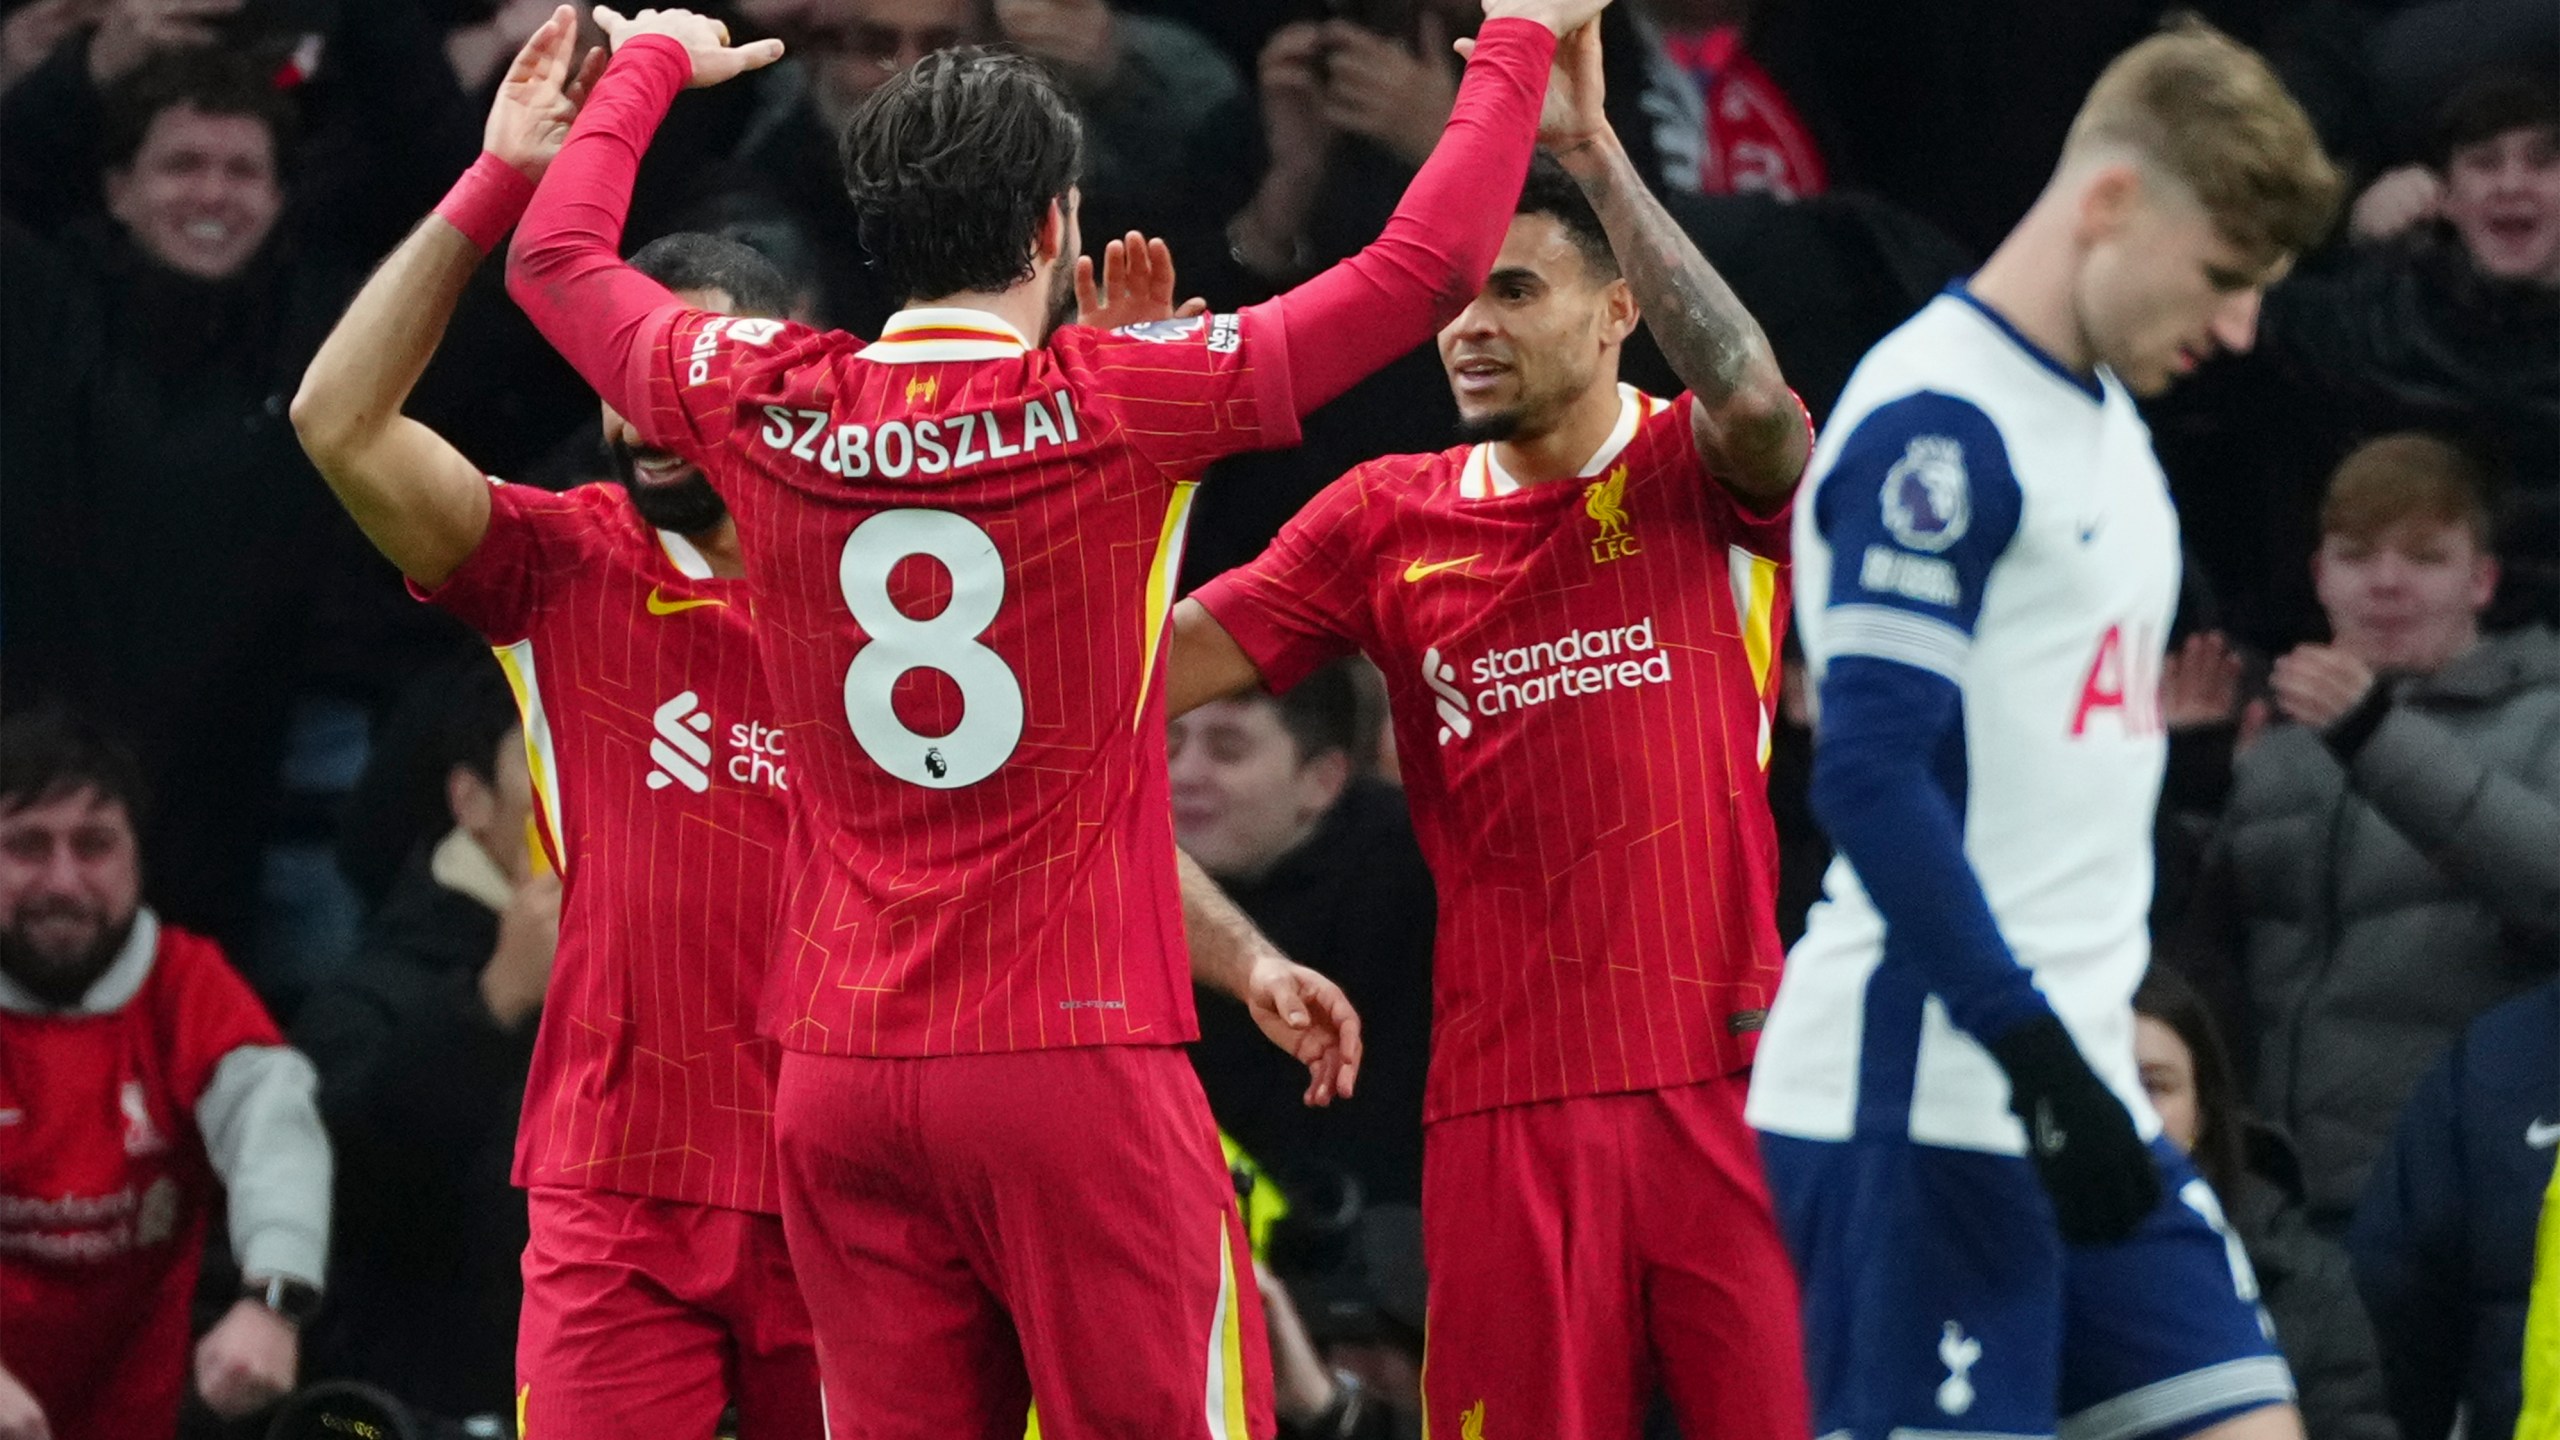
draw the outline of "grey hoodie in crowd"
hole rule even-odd
[[[2285,1127],[2299,1148],[2312,1219],[2331,1233],[2342,1230],[2414,1084],[2469,1019],[2551,974],[2560,959],[2560,636],[2537,627],[2487,639],[2430,677],[2392,680],[2389,708],[2344,758],[2337,738],[2292,725],[2275,729],[2242,757],[2178,966],[2239,1012],[2226,1017],[2258,1114]]]

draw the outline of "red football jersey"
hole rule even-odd
[[[1365,650],[1386,674],[1402,773],[1440,901],[1427,1121],[1501,1105],[1682,1084],[1747,1066],[1782,963],[1773,920],[1777,858],[1764,778],[1787,604],[1788,513],[1753,515],[1703,469],[1692,442],[1688,398],[1666,403],[1622,386],[1622,419],[1578,480],[1518,486],[1486,446],[1382,459],[1354,469],[1314,498],[1256,561],[1203,587],[1199,598],[1279,690],[1347,649]]]
[[[520,485],[494,484],[488,532],[470,557],[431,597],[495,644],[522,710],[542,844],[564,881],[560,942],[532,1057],[514,1175],[517,1184],[583,1187],[774,1213],[780,1201],[769,1141],[777,1049],[755,1030],[755,1009],[770,957],[787,824],[785,787],[796,778],[755,660],[745,584],[717,577],[684,538],[648,527],[621,486],[608,482],[556,494]]]
[[[719,485],[742,529],[767,676],[790,751],[800,817],[765,1028],[793,1050],[907,1057],[1111,1043],[1183,1043],[1195,1035],[1170,823],[1159,668],[1193,479],[1215,457],[1297,438],[1279,332],[1231,314],[1103,332],[1070,326],[1035,348],[991,314],[941,308],[899,314],[874,344],[778,322],[685,312],[650,365],[651,434],[672,437]]]
[[[150,970],[132,1000],[108,1014],[22,1014],[0,1009],[0,1362],[34,1394],[55,1436],[99,1440],[167,1440],[188,1385],[190,1310],[207,1222],[220,1190],[197,1125],[196,1110],[221,1060],[237,1048],[283,1044],[271,1019],[212,942],[151,920],[139,918],[134,943],[151,949]]]

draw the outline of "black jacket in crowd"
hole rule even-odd
[[[509,1176],[536,1025],[499,1026],[482,998],[477,980],[496,949],[502,880],[468,837],[456,831],[437,848],[441,864],[422,851],[404,871],[342,977],[306,1002],[292,1036],[320,1071],[321,1107],[337,1157],[337,1206],[329,1307],[308,1343],[308,1375],[370,1381],[426,1412],[453,1418],[510,1411],[522,1252],[528,1237],[525,1197]]]
[[[1355,1097],[1322,1110],[1305,1107],[1306,1068],[1265,1038],[1240,1001],[1203,990],[1196,992],[1201,1034],[1192,1055],[1217,1122],[1284,1190],[1295,1194],[1332,1173],[1357,1176],[1370,1203],[1420,1203],[1423,1086],[1427,1063],[1435,900],[1431,877],[1415,842],[1401,791],[1382,780],[1356,778],[1311,836],[1257,881],[1221,881],[1238,906],[1287,954],[1338,981],[1362,1016],[1366,1053]]]

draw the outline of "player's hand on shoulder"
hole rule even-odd
[[[298,1336],[291,1323],[255,1300],[241,1299],[196,1346],[194,1370],[197,1389],[211,1409],[226,1420],[248,1415],[284,1397],[294,1387],[298,1366]]]
[[[484,148],[537,182],[564,143],[579,108],[606,61],[602,49],[591,49],[582,60],[577,55],[578,21],[574,7],[559,5],[519,50],[501,82],[484,129]]]
[[[609,6],[597,5],[591,13],[615,51],[645,35],[664,35],[683,44],[692,62],[691,88],[708,87],[781,59],[785,47],[780,39],[760,39],[741,46],[732,46],[726,24],[685,9],[643,9],[628,18]]]
[[[0,1367],[0,1440],[54,1440],[42,1408],[28,1390],[4,1367]]]
[[[1134,230],[1106,245],[1098,283],[1093,256],[1082,255],[1077,258],[1074,281],[1078,309],[1076,324],[1106,330],[1137,324],[1197,316],[1206,312],[1207,302],[1194,296],[1177,307],[1173,301],[1176,281],[1173,261],[1167,243]]]
[[[2090,1067],[2060,1019],[2048,1014],[2015,1027],[1986,1045],[2009,1079],[2012,1087],[2010,1107],[2026,1131],[2029,1156],[2052,1203],[2062,1238],[2071,1245],[2115,1244],[2129,1237],[2161,1201],[2158,1171],[2125,1106]]]
[[[1486,19],[1519,18],[1534,20],[1561,37],[1593,20],[1607,7],[1609,0],[1482,0]]]

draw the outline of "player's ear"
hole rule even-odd
[[[489,783],[466,766],[457,764],[448,769],[446,788],[449,812],[456,826],[475,835],[487,829],[493,821],[497,806],[497,798]]]
[[[2110,161],[2094,168],[2080,191],[2077,237],[2085,247],[2118,235],[2144,198],[2144,177],[2137,166],[2128,161]]]
[[[1634,296],[1631,285],[1621,276],[1610,280],[1603,290],[1603,334],[1608,342],[1623,344],[1642,320],[1641,308]]]

